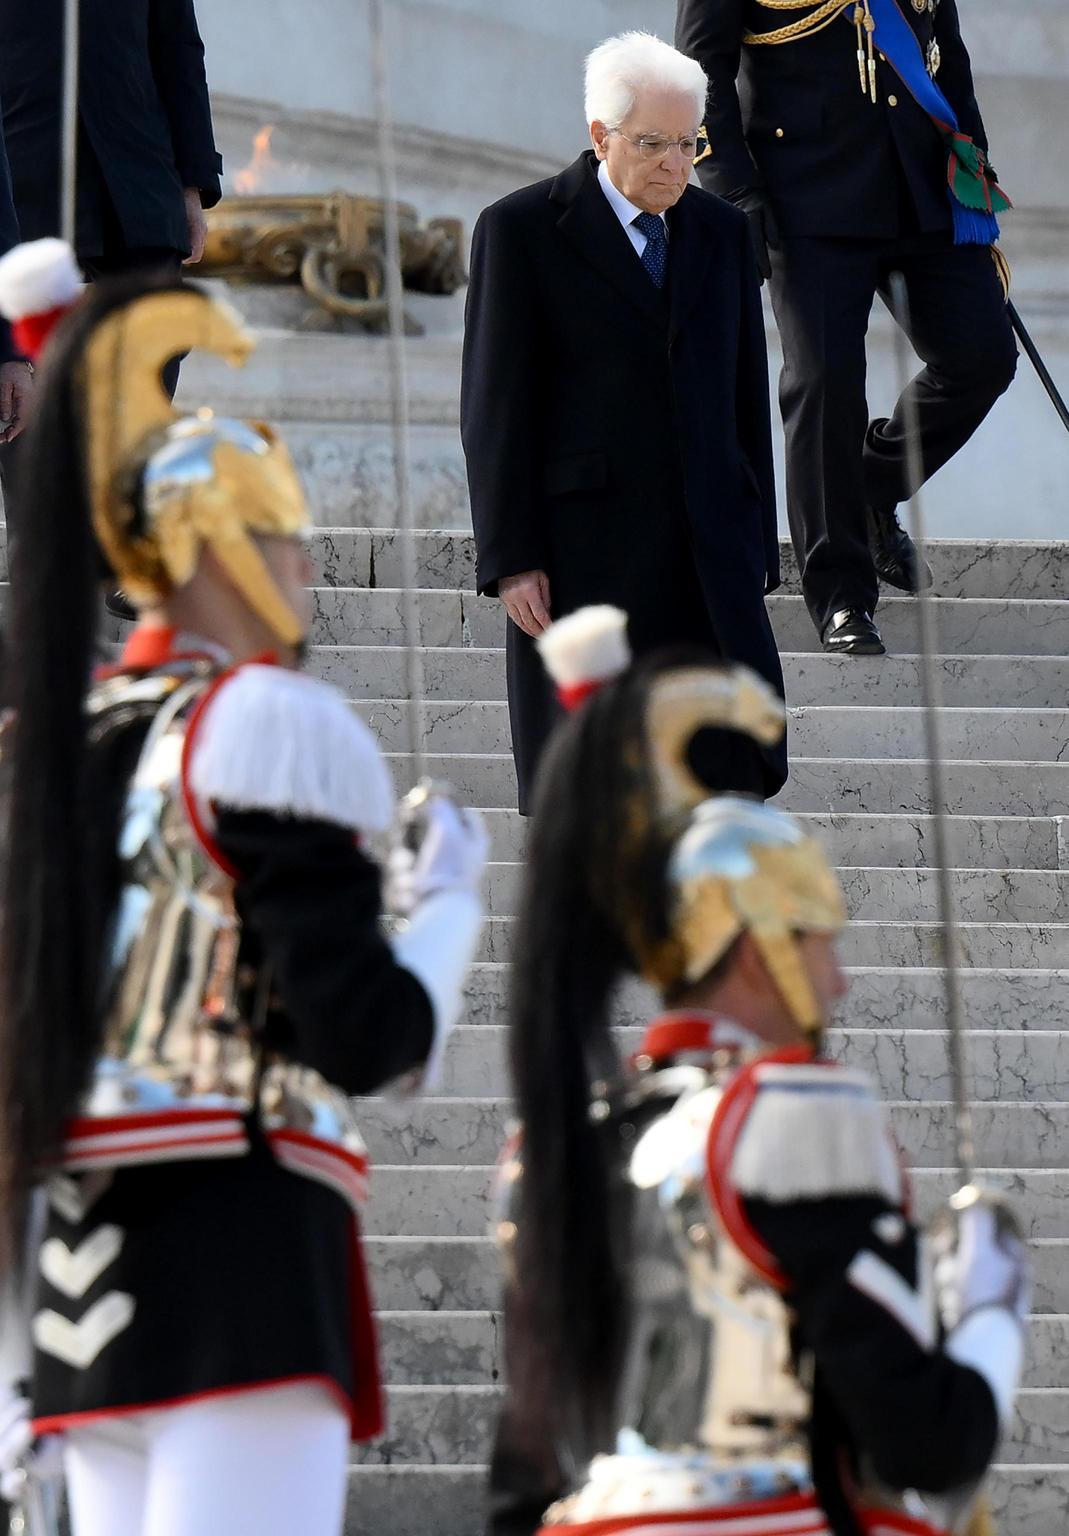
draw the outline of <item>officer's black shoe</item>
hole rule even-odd
[[[136,622],[139,613],[125,593],[120,589],[116,589],[105,597],[105,608],[110,615],[129,622]]]
[[[903,591],[915,593],[932,585],[932,572],[926,562],[918,562],[916,547],[901,525],[894,507],[880,509],[869,508],[867,514],[868,541],[876,572],[882,581]]]
[[[886,652],[878,629],[869,614],[853,609],[844,609],[835,613],[826,625],[822,635],[822,643],[825,651],[835,654],[858,655],[880,655]]]

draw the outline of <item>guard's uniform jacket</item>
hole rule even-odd
[[[923,1240],[909,1219],[901,1166],[867,1077],[819,1059],[803,1047],[767,1053],[747,1031],[708,1016],[670,1015],[652,1025],[640,1052],[641,1069],[608,1093],[605,1126],[630,1222],[631,1321],[618,1392],[616,1454],[597,1456],[569,1487],[566,1455],[549,1424],[540,1438],[507,1403],[493,1459],[491,1531],[497,1536],[561,1529],[592,1536],[659,1529],[658,1517],[670,1517],[673,1530],[740,1536],[939,1536],[960,1528],[997,1443],[999,1410],[984,1378],[945,1352]],[[512,1281],[510,1326],[523,1323],[522,1275]],[[505,1164],[507,1179],[522,1178],[518,1154]]]
[[[99,682],[89,700],[92,764],[122,803],[114,892],[101,893],[115,914],[105,981],[105,1034],[96,1074],[45,1187],[48,1210],[33,1319],[35,1427],[43,1433],[98,1418],[264,1384],[319,1380],[345,1403],[355,1439],[373,1435],[381,1426],[380,1381],[356,1217],[366,1190],[369,1164],[346,1096],[369,1092],[422,1066],[435,1036],[432,1006],[420,982],[400,964],[380,927],[379,871],[359,840],[389,827],[395,806],[386,767],[369,733],[333,688],[274,666],[251,664],[229,670],[211,649],[137,631],[117,672]]]
[[[877,102],[860,86],[853,4],[812,35],[779,44],[744,44],[746,33],[766,33],[810,14],[803,10],[773,10],[754,0],[679,0],[675,45],[702,65],[711,81],[706,116],[712,154],[697,167],[706,188],[730,198],[747,188],[766,188],[784,234],[827,237],[890,238],[915,230],[931,232],[950,229],[946,149],[929,116],[882,58],[876,60]],[[922,55],[939,65],[936,79],[956,112],[962,130],[986,151],[987,138],[976,99],[969,56],[961,36],[956,0],[900,0],[900,9],[916,34]]]

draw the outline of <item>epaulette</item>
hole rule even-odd
[[[709,1195],[727,1231],[757,1268],[778,1286],[786,1283],[773,1257],[764,1250],[745,1215],[744,1202],[754,1199],[775,1204],[876,1196],[898,1207],[905,1202],[904,1176],[880,1100],[866,1074],[817,1059],[801,1048],[762,1058],[743,1068],[726,1087],[709,1133],[707,1165]]]
[[[187,748],[187,787],[198,802],[240,810],[254,810],[331,823],[365,835],[384,832],[394,819],[395,797],[386,763],[370,731],[337,690],[321,681],[275,666],[250,662],[223,676],[207,697],[191,724]]]

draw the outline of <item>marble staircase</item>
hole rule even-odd
[[[1069,850],[1069,545],[945,542],[934,547],[955,875],[967,970],[964,980],[980,1158],[992,1181],[1014,1193],[1037,1264],[1036,1312],[1027,1381],[992,1487],[1003,1536],[1053,1536],[1069,1515]],[[507,1114],[505,981],[525,833],[517,812],[504,701],[502,612],[474,595],[472,539],[462,528],[426,528],[418,537],[420,635],[427,695],[424,723],[431,766],[486,812],[493,841],[487,928],[439,1097],[404,1107],[368,1099],[361,1113],[376,1167],[367,1222],[389,1388],[391,1426],[382,1442],[361,1452],[353,1468],[349,1536],[473,1536],[480,1530],[484,1462],[502,1375],[497,1276],[487,1193]],[[817,652],[786,548],[787,585],[769,604],[784,656],[791,713],[792,773],[780,800],[820,829],[842,871],[854,922],[843,944],[854,987],[831,1042],[836,1053],[873,1073],[886,1095],[924,1214],[953,1187],[945,1009],[937,971],[938,929],[918,694],[915,609],[894,597],[880,608],[890,656],[851,661]],[[388,528],[320,528],[312,669],[343,687],[383,741],[403,784],[409,774],[398,536]],[[622,999],[619,1023],[625,1045],[637,1038],[649,999],[635,986]]]

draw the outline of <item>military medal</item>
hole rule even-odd
[[[941,64],[941,50],[938,42],[934,37],[928,42],[927,53],[927,70],[931,78],[935,79]]]
[[[929,0],[912,0],[912,4],[914,9],[918,14],[922,14],[929,9]]]

